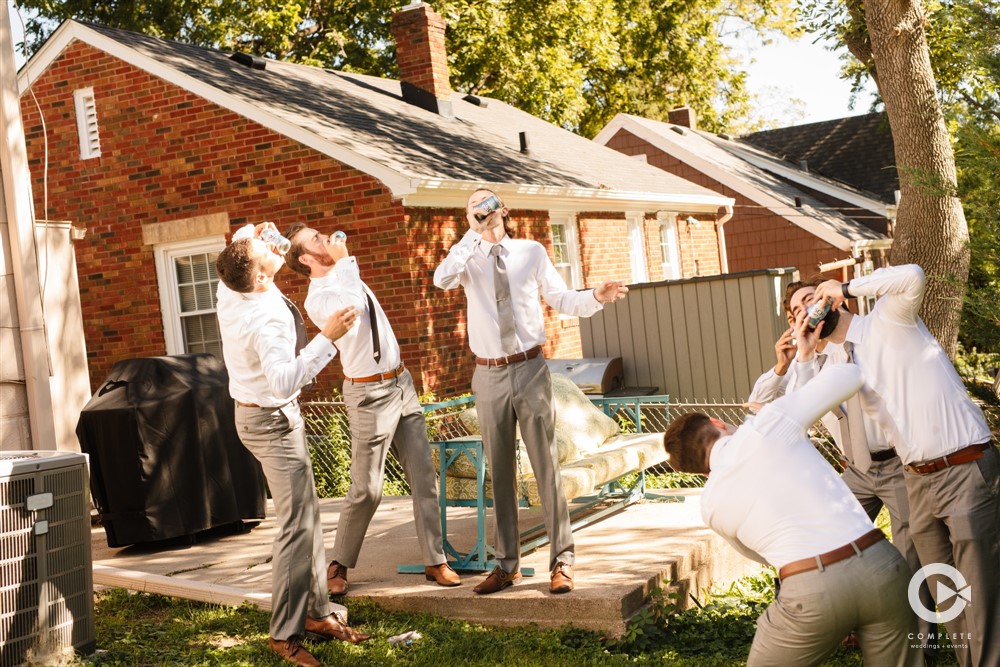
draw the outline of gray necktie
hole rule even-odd
[[[501,256],[501,246],[497,244],[491,248],[491,255],[495,256],[494,277],[494,283],[496,303],[501,340],[501,345],[504,355],[511,355],[517,352],[517,341],[515,332],[514,319],[509,282],[504,261]]]
[[[846,458],[862,473],[867,473],[872,463],[870,450],[864,423],[864,413],[861,401],[863,388],[848,398],[845,404],[845,410],[847,418],[847,428],[841,427]],[[854,363],[854,357],[853,344],[845,341],[844,348],[847,354],[847,363]]]

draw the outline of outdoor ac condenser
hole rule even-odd
[[[83,454],[52,451],[0,452],[0,667],[12,667],[28,662],[32,664],[51,664],[61,653],[73,649],[84,654],[92,653],[96,645],[94,624],[89,489],[86,458]]]

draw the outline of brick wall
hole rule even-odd
[[[608,146],[628,155],[646,154],[648,163],[736,200],[733,218],[725,224],[724,231],[730,272],[741,272],[764,268],[797,267],[806,275],[812,274],[818,264],[845,258],[849,253],[841,251],[810,233],[706,175],[658,149],[627,131],[621,130],[608,142]],[[703,223],[700,230],[694,230],[695,245],[700,267],[708,266],[712,260],[702,254],[710,244],[701,236],[709,234],[709,224]],[[694,268],[693,256],[685,256],[686,225],[682,219],[678,224],[684,277],[689,277]],[[711,273],[702,269],[701,276]]]
[[[91,385],[97,389],[117,359],[164,355],[166,351],[152,246],[143,245],[142,226],[215,213],[228,214],[232,231],[247,223],[273,219],[281,229],[299,219],[325,230],[337,228],[347,231],[364,277],[378,294],[401,344],[403,356],[418,384],[448,395],[467,388],[472,368],[464,337],[464,296],[444,294],[430,284],[433,270],[465,225],[463,212],[405,210],[379,181],[86,45],[75,43],[32,86],[45,115],[49,146],[48,210],[43,212],[43,128],[33,100],[25,95],[22,105],[38,217],[72,221],[87,228],[86,238],[75,242]],[[85,87],[94,88],[102,156],[80,161],[73,91]],[[572,324],[551,316],[547,322],[549,356],[579,356],[579,332]],[[300,305],[306,293],[307,279],[286,269],[278,277],[278,285]],[[341,380],[339,363],[334,362],[324,371],[306,398],[326,396]],[[518,214],[518,225],[550,244],[545,214]]]

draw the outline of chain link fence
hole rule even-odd
[[[320,497],[344,497],[350,487],[351,433],[345,405],[341,400],[303,402],[302,412],[306,426],[306,437],[312,459],[317,489]],[[734,424],[741,424],[748,413],[739,403],[684,402],[680,403],[648,402],[637,404],[624,400],[605,404],[605,412],[617,421],[622,433],[647,432],[663,432],[672,419],[689,412],[698,412]],[[469,432],[461,413],[469,406],[468,399],[461,398],[435,404],[425,415],[430,440],[446,440],[467,436]],[[647,488],[696,488],[704,485],[705,478],[700,475],[673,472],[666,464],[647,469]],[[410,496],[410,489],[401,465],[391,450],[386,461],[383,494],[390,496]],[[843,469],[839,451],[823,425],[818,422],[809,432],[810,438],[820,452],[840,473]]]

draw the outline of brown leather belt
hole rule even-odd
[[[236,399],[236,404],[239,406],[244,407],[259,408],[260,406],[256,404],[252,403],[248,403],[237,400]]]
[[[888,449],[875,452],[871,452],[870,457],[873,462],[883,462],[891,459],[897,456],[897,453],[893,447]]]
[[[874,528],[857,539],[833,550],[820,555],[793,561],[787,564],[778,571],[778,579],[786,579],[794,574],[800,574],[814,570],[821,570],[828,565],[832,565],[852,556],[856,556],[869,547],[885,539],[885,534],[879,528]]]
[[[534,358],[538,356],[541,352],[541,346],[536,346],[529,350],[504,357],[494,359],[476,358],[477,365],[500,367]]]
[[[345,380],[355,383],[367,383],[378,382],[392,379],[400,375],[404,369],[404,365],[402,362],[397,369],[381,374],[376,374],[359,378],[353,378],[345,377]]]
[[[969,446],[942,457],[911,465],[904,465],[904,469],[912,473],[923,475],[934,473],[949,467],[974,461],[982,458],[984,454],[992,445],[992,441]]]

